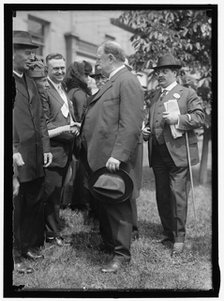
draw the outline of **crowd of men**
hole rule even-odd
[[[24,259],[37,260],[43,256],[39,249],[47,242],[60,246],[72,243],[61,235],[60,207],[65,183],[74,158],[80,161],[83,179],[80,183],[88,191],[95,217],[99,220],[99,230],[102,238],[101,251],[111,253],[114,257],[100,269],[106,273],[115,273],[131,260],[130,248],[132,239],[138,238],[137,211],[136,202],[141,186],[143,147],[143,140],[148,141],[149,151],[149,162],[153,169],[156,182],[156,196],[159,214],[164,231],[161,243],[172,243],[172,256],[177,256],[183,251],[186,231],[187,201],[189,190],[189,164],[198,164],[197,139],[193,130],[203,125],[204,115],[201,101],[193,90],[179,85],[177,81],[178,70],[182,65],[169,53],[160,58],[154,70],[160,87],[155,93],[151,101],[148,121],[143,127],[144,92],[136,76],[126,63],[125,53],[119,44],[113,41],[106,41],[98,47],[95,74],[91,70],[91,65],[87,73],[88,62],[73,65],[71,74],[66,74],[66,62],[62,54],[56,53],[47,55],[46,62],[32,59],[36,47],[27,31],[13,31],[13,78],[15,85],[15,95],[13,111],[13,198],[14,210],[13,215],[14,237],[13,257],[15,271],[22,273],[33,273],[32,269],[24,263]],[[82,74],[80,84],[87,91],[85,104],[82,105],[82,112],[78,121],[74,111],[75,101],[71,101],[68,91],[68,83],[74,82],[70,77]],[[89,74],[96,80],[97,90],[90,94],[87,87]],[[186,132],[188,136],[191,162],[187,161]],[[173,110],[167,107],[171,100],[176,104],[177,109]]]

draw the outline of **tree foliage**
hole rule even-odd
[[[150,68],[157,60],[159,55],[169,52],[183,61],[183,66],[188,66],[193,71],[199,71],[206,75],[211,69],[211,24],[212,20],[209,15],[209,11],[201,10],[158,10],[154,11],[149,10],[139,11],[126,11],[120,16],[119,21],[135,29],[135,34],[130,38],[136,51],[134,56],[131,58],[136,70],[138,71],[146,68]]]

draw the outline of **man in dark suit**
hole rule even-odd
[[[46,217],[46,228],[47,232],[46,237],[46,241],[55,243],[59,246],[63,246],[66,243],[59,234],[61,229],[60,224],[59,214],[61,193],[65,176],[67,171],[69,162],[71,159],[71,155],[75,134],[79,133],[78,128],[76,127],[72,104],[68,98],[61,84],[65,75],[65,58],[60,54],[49,54],[46,58],[46,62],[48,69],[48,75],[49,87],[45,98],[42,98],[42,102],[50,138],[50,142],[53,159],[51,166],[46,169],[45,187],[46,199],[45,213]]]
[[[97,55],[97,62],[102,69],[102,71],[109,79],[105,84],[92,98],[87,109],[82,126],[82,136],[84,148],[86,152],[87,160],[90,168],[93,172],[102,167],[107,167],[112,173],[120,168],[125,169],[132,177],[135,187],[133,195],[133,200],[135,196],[136,184],[133,173],[131,173],[133,166],[136,162],[136,156],[141,156],[142,144],[141,129],[143,118],[143,92],[137,78],[124,67],[125,55],[119,44],[110,41],[103,44],[98,48]],[[114,256],[112,261],[102,268],[102,272],[116,272],[125,262],[129,262],[131,257],[130,250],[132,227],[133,227],[132,202],[131,198],[122,203],[110,205],[105,202],[99,202],[100,231],[106,248],[111,250]]]
[[[28,62],[31,57],[33,49],[39,47],[32,43],[29,33],[24,31],[13,31],[13,74],[15,81],[16,89],[16,93],[13,111],[13,160],[15,173],[20,183],[19,194],[16,193],[14,199],[14,253],[15,269],[19,272],[24,273],[33,271],[24,265],[23,257],[35,260],[42,257],[38,249],[44,243],[44,215],[43,208],[44,168],[50,165],[52,160],[52,155],[50,152],[50,147],[49,138],[41,104],[36,86],[33,80],[26,76],[25,72],[28,68]]]
[[[156,196],[158,209],[162,225],[164,229],[164,237],[161,242],[173,242],[172,256],[178,255],[183,251],[186,229],[185,229],[187,214],[187,200],[189,192],[189,170],[188,163],[193,165],[199,163],[197,139],[193,130],[203,125],[204,118],[204,114],[201,101],[196,94],[194,90],[179,85],[176,81],[178,70],[181,66],[179,62],[169,53],[159,58],[157,67],[154,67],[161,89],[157,90],[151,102],[149,113],[149,120],[147,126],[143,129],[144,140],[148,139],[149,155],[149,164],[152,166],[155,177],[156,185]],[[173,100],[178,104],[179,112],[168,112],[165,107],[169,100]],[[185,137],[185,133],[188,133],[191,163],[188,162],[187,155],[187,150]],[[171,130],[174,130],[177,134],[176,138]]]

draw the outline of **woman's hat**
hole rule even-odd
[[[27,46],[29,48],[38,48],[39,46],[34,44],[32,41],[31,35],[28,32],[24,31],[13,31],[13,44],[16,45],[20,45]]]
[[[31,61],[29,64],[29,70],[27,72],[28,76],[34,78],[39,78],[46,77],[48,72],[47,71],[47,67],[46,67],[41,59],[35,58],[35,60]]]
[[[173,55],[169,53],[168,53],[164,55],[159,58],[158,61],[157,66],[153,68],[155,70],[161,68],[176,67],[174,68],[180,69],[182,67],[179,61],[175,59]]]
[[[133,184],[132,180],[126,171],[120,169],[115,172],[111,172],[105,167],[103,167],[94,172],[91,176],[89,182],[89,187],[90,191],[95,198],[101,201],[112,204],[124,202],[126,200],[131,196],[133,189]]]
[[[102,76],[102,67],[101,69],[100,65],[96,64],[95,67],[95,73],[91,73],[89,76],[93,78],[97,77]]]

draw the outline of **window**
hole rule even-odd
[[[45,34],[46,28],[49,24],[49,22],[42,20],[33,16],[29,15],[28,18],[28,30],[32,37],[32,41],[40,47],[34,52],[38,55],[43,56],[43,51],[45,40]]]

